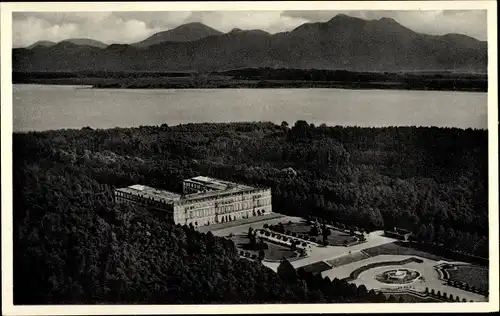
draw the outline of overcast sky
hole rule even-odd
[[[200,22],[224,32],[229,31],[234,28],[247,29],[260,29],[273,33],[290,30],[304,23],[311,22],[324,22],[341,13],[366,19],[378,19],[382,17],[388,17],[417,32],[439,35],[450,33],[462,33],[485,41],[487,37],[486,10],[464,11],[444,11],[235,11],[137,12],[74,12],[70,13],[56,12],[13,12],[13,47],[24,47],[40,40],[47,40],[56,42],[70,38],[91,38],[108,44],[115,43],[133,43],[144,39],[157,32],[167,30],[188,22]]]

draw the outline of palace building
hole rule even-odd
[[[114,195],[116,203],[129,203],[142,205],[156,211],[164,213],[166,217],[170,219],[177,224],[200,226],[231,221],[244,218],[264,215],[272,213],[271,189],[267,188],[263,189],[202,176],[183,180],[183,193],[179,194],[142,185],[134,185],[124,188],[115,189]]]

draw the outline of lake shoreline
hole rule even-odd
[[[40,79],[38,80],[28,80],[13,82],[13,84],[61,85],[76,86],[83,86],[87,89],[142,89],[146,90],[151,89],[252,89],[340,89],[363,90],[391,90],[414,91],[446,91],[469,92],[488,92],[487,87],[475,86],[431,86],[427,85],[413,86],[400,82],[331,82],[323,82],[313,81],[305,82],[283,81],[279,82],[267,81],[250,81],[246,82],[242,81],[229,83],[191,83],[152,83],[102,82],[97,83],[92,80],[88,82],[76,79],[62,79],[48,80]]]
[[[182,123],[173,125],[167,124],[155,125],[121,126],[101,128],[88,126],[64,128],[40,130],[24,130],[13,131],[13,134],[39,134],[57,132],[82,131],[106,131],[146,129],[151,128],[161,128],[162,126],[165,128],[180,128],[187,125],[194,126],[194,127],[205,126],[226,127],[234,125],[251,125],[262,126],[270,124],[277,126],[280,126],[278,122],[262,121],[249,121],[215,122],[207,122]],[[347,130],[375,130],[394,129],[433,130],[438,130],[445,131],[454,130],[463,132],[464,131],[488,131],[488,128],[473,128],[433,126],[397,125],[399,126],[369,126],[347,125],[329,125],[325,124],[324,126],[320,125],[316,127],[321,128],[339,128]]]

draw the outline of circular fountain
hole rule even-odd
[[[375,276],[375,279],[380,282],[388,284],[406,284],[410,283],[414,281],[420,277],[420,273],[416,270],[404,269],[394,269],[388,270],[382,273]]]

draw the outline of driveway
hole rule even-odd
[[[383,231],[375,231],[367,235],[367,242],[348,247],[340,246],[329,246],[325,247],[319,246],[313,246],[311,254],[307,257],[291,262],[296,269],[300,267],[320,261],[325,261],[337,258],[347,254],[357,252],[369,248],[375,247],[384,244],[394,242],[394,239],[383,236]],[[264,264],[275,271],[277,271],[278,263],[263,262]]]

